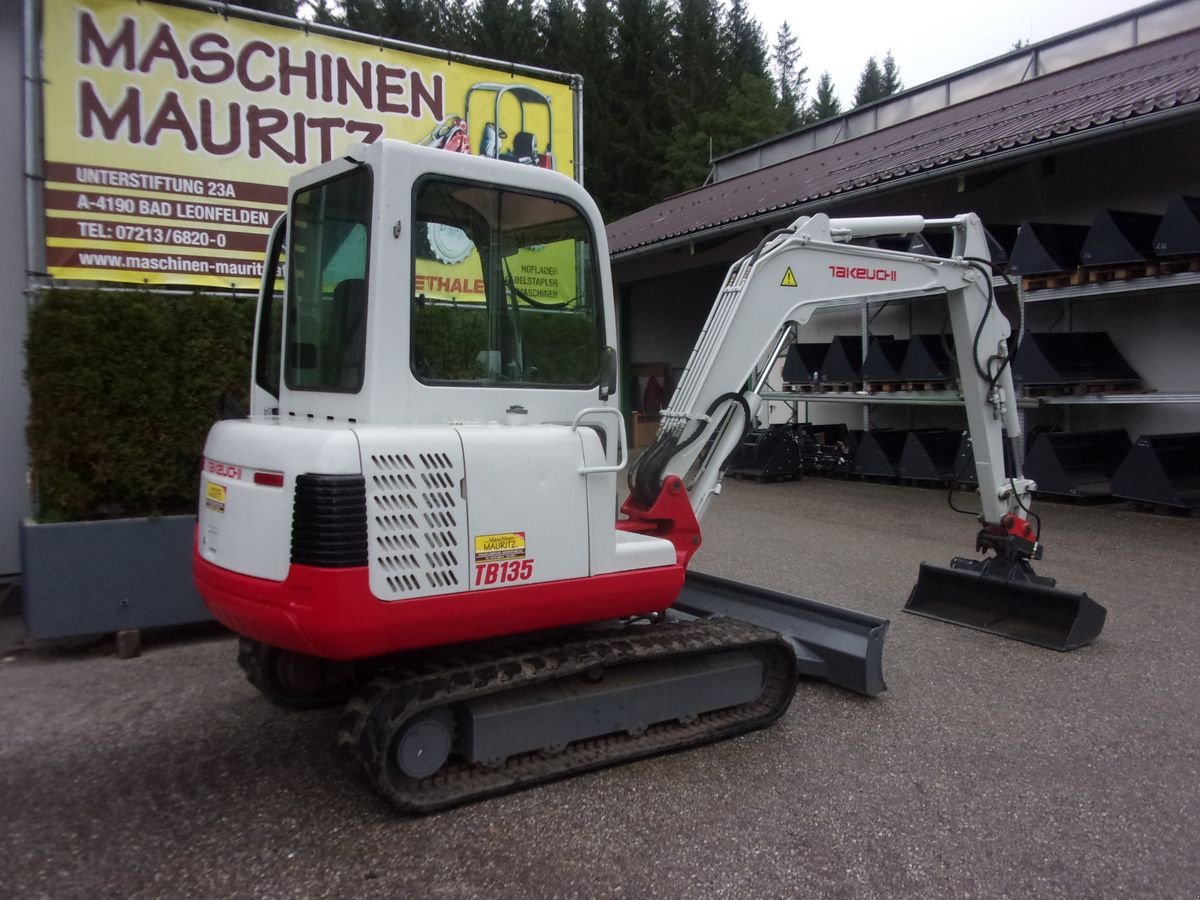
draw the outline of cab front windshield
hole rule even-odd
[[[561,199],[465,182],[430,177],[417,184],[414,200],[412,312],[412,367],[417,378],[428,383],[582,388],[597,385],[605,340],[595,246],[590,228],[577,208]]]

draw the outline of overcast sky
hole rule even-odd
[[[811,80],[810,96],[821,73],[828,69],[844,108],[849,106],[866,59],[873,54],[880,62],[890,49],[906,89],[1008,52],[1018,40],[1035,42],[1146,4],[1129,0],[963,0],[943,4],[935,0],[915,3],[899,0],[836,0],[832,2],[788,0],[748,0],[749,9],[762,26],[769,46],[773,46],[780,23],[787,20],[796,38]]]

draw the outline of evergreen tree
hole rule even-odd
[[[380,4],[377,0],[341,0],[342,18],[346,28],[372,35],[381,35],[383,31],[383,16]]]
[[[710,105],[722,99],[725,87],[722,80],[722,48],[720,26],[720,12],[716,0],[679,0],[672,33],[674,56],[673,64],[675,71],[674,91],[682,116],[688,116],[706,105]]]
[[[615,38],[616,18],[609,0],[584,0],[581,21],[578,62],[574,68],[584,79],[583,117],[584,121],[584,182],[606,218],[611,220],[612,203],[610,198],[621,169],[610,138],[613,127],[613,93],[616,88]]]
[[[384,0],[378,7],[378,33],[384,36],[404,41],[437,47],[441,37],[437,6],[430,0]]]
[[[854,109],[877,101],[886,95],[883,73],[875,57],[871,55],[865,65],[858,82],[853,101]]]
[[[346,27],[344,12],[339,10],[331,4],[331,0],[305,0],[305,5],[312,18],[315,24],[342,27]]]
[[[607,85],[596,85],[591,93],[608,92],[611,115],[609,130],[604,139],[612,143],[607,152],[619,168],[608,187],[609,214],[618,217],[643,207],[661,195],[661,187],[666,181],[666,149],[672,129],[671,100],[673,70],[668,45],[662,38],[670,30],[670,18],[666,0],[616,0],[616,79]]]
[[[537,23],[542,45],[540,65],[547,68],[574,72],[579,65],[580,11],[573,0],[547,0],[537,14]]]
[[[776,39],[774,50],[775,77],[779,98],[779,104],[787,130],[792,130],[812,120],[806,99],[808,80],[806,67],[797,67],[801,53],[789,25],[786,21],[780,26]]]
[[[658,196],[667,196],[701,186],[710,174],[712,159],[761,141],[785,130],[786,118],[775,94],[772,82],[766,77],[743,74],[720,106],[697,109],[694,121],[680,122],[673,131],[667,154],[667,172]]]
[[[874,56],[869,57],[859,80],[854,99],[854,107],[857,108],[877,101],[898,92],[903,86],[899,76],[899,71],[891,52],[887,51],[882,69]]]
[[[300,0],[238,0],[236,5],[246,8],[286,16],[295,17],[300,5]]]
[[[883,87],[886,92],[884,96],[889,96],[899,92],[903,89],[903,84],[899,75],[899,70],[890,49],[885,56],[882,71],[882,81]]]
[[[731,86],[738,84],[742,75],[747,74],[762,77],[768,77],[766,45],[760,24],[748,12],[745,0],[731,0],[721,35],[726,62],[724,70],[725,77]]]
[[[819,78],[817,83],[814,102],[811,107],[811,115],[814,121],[819,121],[839,115],[842,111],[840,102],[837,98],[830,73],[826,70]]]
[[[786,129],[785,113],[780,107],[771,80],[767,77],[744,73],[718,113],[719,121],[713,129],[713,156],[720,156],[777,135]]]
[[[532,0],[477,0],[474,18],[473,53],[488,58],[532,65],[539,65],[539,38]]]
[[[473,3],[469,0],[434,0],[437,10],[437,17],[440,32],[436,46],[459,52],[467,53],[471,51],[475,27]]]

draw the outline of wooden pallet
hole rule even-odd
[[[1087,284],[1098,284],[1119,281],[1124,281],[1146,277],[1153,277],[1159,274],[1159,267],[1156,263],[1144,262],[1143,263],[1129,264],[1092,269],[1087,270]]]
[[[912,392],[942,391],[949,390],[953,387],[953,383],[948,381],[911,381],[902,383],[902,390]]]
[[[1035,276],[1027,276],[1022,279],[1023,288],[1026,292],[1080,285],[1086,283],[1086,277],[1081,267],[1073,271]]]
[[[1184,258],[1182,259],[1163,259],[1158,262],[1160,275],[1200,272],[1200,258]]]
[[[791,389],[799,393],[839,393],[854,392],[861,389],[861,384],[856,382],[826,382],[816,384],[806,383],[793,385]]]

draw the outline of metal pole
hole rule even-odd
[[[26,254],[26,289],[32,288],[34,278],[45,276],[44,199],[43,141],[41,49],[38,38],[42,17],[41,0],[24,0],[23,9],[24,44],[23,77],[24,100],[26,228],[27,243]]]

